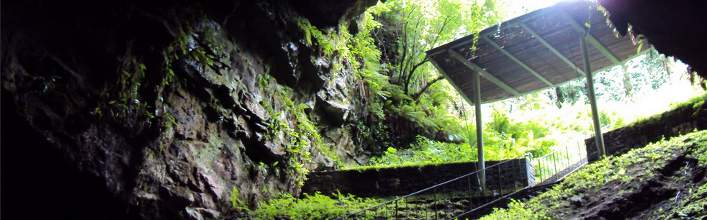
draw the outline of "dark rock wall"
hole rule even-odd
[[[365,160],[368,150],[366,145],[357,144],[353,121],[367,114],[363,105],[356,97],[360,84],[347,66],[341,73],[332,73],[318,49],[305,46],[302,33],[292,20],[299,15],[298,8],[281,1],[88,1],[80,0],[58,1],[29,0],[2,2],[3,175],[31,175],[19,170],[21,156],[36,161],[27,172],[36,171],[32,178],[18,178],[8,185],[3,185],[3,191],[31,191],[33,187],[46,186],[45,191],[63,191],[46,197],[72,197],[83,202],[71,207],[67,203],[56,207],[76,210],[72,219],[106,219],[92,215],[86,202],[105,203],[105,215],[113,213],[121,219],[175,219],[230,218],[243,215],[232,204],[244,204],[252,207],[259,201],[282,192],[298,194],[305,173],[303,169],[314,170],[332,166],[331,155],[324,155],[323,146],[345,161]],[[375,1],[342,1],[324,18],[311,11],[306,15],[316,24],[328,25],[333,20],[350,19]],[[317,125],[324,144],[314,147],[304,134],[294,139],[288,129],[302,133],[297,126],[309,121]],[[45,183],[36,183],[42,170],[54,172],[68,176],[53,187],[51,182],[62,176],[48,175]],[[32,152],[52,155],[50,160],[26,154]],[[42,197],[28,194],[40,207]],[[348,100],[348,106],[337,105],[337,100]],[[31,128],[7,133],[13,127]],[[29,199],[18,193],[11,198]]]
[[[406,167],[374,169],[316,172],[312,173],[301,190],[307,193],[321,192],[327,194],[341,193],[362,196],[403,196],[446,181],[454,179],[477,170],[475,162],[468,162],[415,167]],[[488,189],[494,190],[516,189],[534,184],[533,170],[525,158],[503,161],[487,161],[487,174],[486,180]],[[434,191],[429,193],[471,192],[480,189],[476,174],[472,174],[453,183]],[[500,163],[497,167],[493,165]]]
[[[676,57],[693,67],[703,78],[707,78],[707,62],[705,62],[705,51],[707,51],[707,23],[707,15],[703,12],[707,11],[707,2],[699,0],[674,0],[670,1],[658,0],[601,0],[597,1],[609,12],[609,18],[623,36],[630,30],[634,35],[643,35],[660,52],[667,55]]]
[[[107,192],[101,179],[79,171],[74,163],[63,157],[61,152],[37,134],[35,130],[26,123],[22,122],[23,118],[14,111],[2,111],[2,117],[4,125],[10,124],[14,126],[3,126],[2,133],[2,165],[3,169],[2,178],[2,219],[102,219],[111,220],[134,219],[137,217],[126,214],[126,204]],[[3,93],[2,100],[3,107],[14,107],[13,99],[7,93]]]
[[[608,155],[618,155],[627,152],[633,148],[645,146],[650,143],[677,136],[689,133],[695,130],[702,130],[707,129],[707,102],[703,101],[694,105],[686,105],[639,122],[631,125],[603,133],[606,151]],[[599,159],[598,150],[593,137],[585,140],[586,148],[589,161],[594,161]]]

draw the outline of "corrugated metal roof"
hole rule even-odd
[[[638,54],[638,46],[628,37],[619,37],[602,12],[598,10],[595,2],[585,1],[560,2],[553,6],[535,11],[483,30],[477,35],[469,35],[428,51],[427,55],[435,65],[469,101],[473,93],[471,71],[481,72],[481,103],[487,103],[517,96],[538,90],[558,85],[584,76],[580,42],[580,37],[584,35],[585,25],[589,24],[589,33],[587,37],[590,66],[593,72],[615,65]],[[476,42],[476,49],[471,51],[473,42]],[[644,45],[641,50],[647,50],[648,46]]]

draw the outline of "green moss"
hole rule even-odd
[[[349,67],[355,71],[357,77],[366,85],[366,89],[370,91],[371,97],[365,97],[369,102],[368,106],[370,111],[380,118],[384,118],[384,111],[383,109],[385,100],[392,95],[393,91],[403,91],[396,85],[390,84],[388,77],[380,72],[381,54],[372,35],[372,31],[381,27],[381,24],[374,19],[372,13],[367,11],[362,16],[359,32],[354,35],[348,32],[348,22],[341,22],[338,27],[324,30],[319,29],[313,25],[305,18],[298,18],[294,20],[304,34],[305,42],[307,46],[317,46],[321,49],[322,53],[332,61],[332,73],[336,74],[342,71],[344,67]]]
[[[172,113],[167,111],[168,112],[164,112],[162,116],[162,123],[163,129],[168,130],[172,128],[177,125],[176,119]]]
[[[317,46],[321,49],[326,56],[332,56],[337,48],[336,46],[338,37],[333,29],[327,30],[326,33],[310,23],[306,18],[300,17],[295,18],[295,22],[299,28],[300,28],[304,35],[305,40],[305,44],[310,47]]]
[[[562,182],[548,191],[537,196],[526,202],[514,202],[508,209],[496,209],[493,213],[481,219],[503,219],[508,216],[512,216],[517,219],[546,219],[555,218],[563,210],[577,209],[569,201],[570,197],[577,195],[598,193],[599,188],[610,182],[623,186],[628,186],[635,182],[641,182],[660,174],[654,171],[663,167],[680,154],[687,152],[687,157],[700,158],[700,166],[704,166],[705,154],[707,150],[707,131],[699,131],[648,145],[643,148],[634,149],[625,154],[618,157],[609,157],[586,166],[569,176]],[[698,199],[679,208],[677,212],[689,212],[700,207],[704,207],[705,201]],[[704,190],[702,185],[697,191]],[[691,195],[703,195],[698,192]]]
[[[707,99],[707,93],[703,94],[692,98],[687,101],[671,105],[672,107],[671,109],[661,114],[654,115],[646,118],[640,118],[629,124],[624,127],[638,126],[642,124],[656,123],[662,119],[669,112],[676,111],[674,110],[689,108],[693,111],[691,117],[697,117],[701,114],[704,114],[704,112],[701,112],[701,109]]]
[[[163,88],[169,85],[175,81],[176,77],[173,67],[174,62],[181,59],[189,54],[189,44],[191,37],[192,29],[187,26],[182,26],[178,28],[178,32],[177,36],[173,42],[169,45],[162,51],[163,61],[163,69],[165,76],[160,84]]]
[[[172,113],[168,111],[167,111],[162,114],[161,122],[162,128],[162,132],[172,132],[177,123],[176,119]],[[160,143],[159,150],[164,153],[167,149],[167,143],[163,140],[161,140]]]
[[[198,161],[204,164],[212,164],[216,159],[221,150],[224,145],[223,141],[215,134],[211,134],[208,138],[208,143],[203,147],[196,150],[197,156]]]
[[[707,183],[703,183],[696,189],[691,189],[691,192],[686,192],[690,194],[685,198],[680,200],[676,208],[671,212],[667,212],[663,219],[677,218],[684,219],[703,219],[707,218]]]
[[[257,219],[333,219],[344,215],[353,210],[359,210],[379,204],[381,200],[366,198],[360,198],[350,195],[337,194],[331,197],[318,193],[311,195],[306,194],[300,199],[296,198],[289,194],[282,194],[277,198],[259,203],[259,208],[250,214]],[[371,215],[364,219],[372,219]]]
[[[240,191],[234,186],[231,188],[230,197],[229,197],[232,208],[240,212],[249,210],[248,207],[248,205],[240,199]]]
[[[453,164],[460,164],[472,162],[475,162],[475,160],[471,160],[467,161],[443,162],[444,163],[436,162],[417,162],[413,163],[391,164],[383,164],[373,165],[357,166],[345,167],[339,170],[344,171],[357,171],[362,172],[368,170],[392,169],[405,168],[419,168],[431,166],[443,166]]]
[[[707,99],[707,93],[704,93],[704,94],[697,96],[694,97],[686,101],[671,105],[673,109],[675,109],[683,107],[690,106],[694,109],[696,110],[704,104]]]
[[[141,107],[140,94],[140,89],[145,76],[146,66],[134,57],[125,57],[126,61],[122,66],[120,70],[120,74],[117,85],[114,89],[117,93],[117,97],[114,97],[108,104],[121,110],[122,111],[127,111],[132,106]]]
[[[183,25],[176,28],[178,34],[174,41],[162,51],[163,59],[163,65],[164,77],[160,83],[161,87],[167,86],[174,82],[176,77],[172,66],[175,61],[182,59],[190,59],[196,61],[203,68],[211,68],[215,70],[228,67],[218,60],[225,55],[221,54],[227,49],[223,43],[227,39],[222,39],[219,31],[216,26],[207,24],[199,30],[192,29],[190,25]]]
[[[274,79],[268,74],[262,74],[258,79],[258,83],[262,92],[266,94],[272,94],[269,100],[264,100],[260,103],[264,108],[270,117],[268,120],[268,133],[267,137],[275,142],[275,138],[282,137],[286,138],[285,143],[285,149],[288,159],[286,165],[291,175],[296,177],[296,183],[299,187],[303,185],[308,172],[307,165],[312,163],[312,152],[318,152],[331,159],[337,164],[341,164],[341,159],[334,151],[332,145],[327,144],[323,141],[317,126],[309,117],[306,111],[309,107],[305,104],[296,102],[297,98],[291,88],[274,83]]]

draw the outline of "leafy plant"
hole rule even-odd
[[[312,195],[306,194],[301,198],[296,198],[289,194],[282,194],[277,198],[266,201],[260,203],[258,208],[251,215],[258,219],[280,219],[284,218],[289,219],[332,219],[343,216],[348,212],[354,210],[358,210],[380,204],[380,200],[368,198],[361,198],[350,195],[336,194],[331,197],[317,193]]]
[[[232,208],[233,208],[238,211],[244,211],[249,210],[247,204],[240,199],[240,191],[234,186],[233,186],[230,193],[230,197],[229,197]]]

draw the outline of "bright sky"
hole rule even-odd
[[[703,91],[695,86],[691,85],[685,72],[686,66],[680,62],[671,62],[671,77],[668,82],[659,89],[649,92],[651,94],[635,94],[635,99],[630,102],[624,101],[619,102],[613,101],[599,100],[599,103],[604,110],[611,110],[615,113],[629,122],[642,117],[646,117],[670,109],[672,104],[688,100],[689,98],[703,93]],[[573,1],[571,0],[497,0],[497,8],[501,9],[502,16],[504,21],[527,13],[535,10],[551,6],[562,1]],[[587,108],[580,103],[577,107],[582,108]],[[524,112],[527,121],[527,117],[534,117]],[[536,112],[542,115],[543,112]]]
[[[501,10],[502,16],[504,21],[524,14],[535,10],[551,6],[563,0],[498,0],[497,3],[498,3],[497,7]]]

